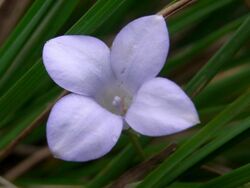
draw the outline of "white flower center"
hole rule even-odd
[[[105,108],[111,112],[116,114],[124,116],[129,107],[132,101],[132,96],[128,90],[124,88],[125,87],[120,84],[116,83],[111,83],[108,85],[104,86],[96,96],[96,100],[101,106]]]

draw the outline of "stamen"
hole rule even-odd
[[[119,113],[120,115],[124,115],[126,113],[125,104],[124,98],[118,97],[120,96],[115,96],[113,99],[112,104],[116,109]]]
[[[120,97],[119,96],[115,96],[112,102],[112,105],[117,108],[120,108],[121,104],[121,100],[122,101]]]

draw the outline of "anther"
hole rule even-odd
[[[121,105],[121,98],[119,96],[115,96],[113,99],[112,104],[114,107],[119,108]]]

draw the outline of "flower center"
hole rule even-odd
[[[132,100],[132,96],[121,84],[115,83],[114,85],[114,83],[107,86],[103,87],[96,97],[96,101],[103,107],[115,114],[123,116],[127,111],[130,105]]]
[[[120,96],[115,96],[113,99],[112,104],[117,110],[118,113],[119,111],[121,115],[124,115],[126,113],[127,109],[125,105],[125,103],[124,98],[118,97]]]

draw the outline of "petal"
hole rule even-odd
[[[108,47],[101,41],[93,37],[88,36],[66,35],[49,40],[45,45],[43,51],[43,61],[46,69],[50,76],[57,84],[65,89],[78,94],[93,95],[99,87],[103,85],[103,83],[110,78],[110,74],[112,74],[110,63],[110,52]]]
[[[120,31],[116,37],[113,43],[111,50],[111,65],[114,72],[117,78],[125,84],[133,92],[135,92],[143,82],[156,76],[162,68],[165,62],[169,47],[169,38],[167,29],[165,21],[163,17],[158,15],[142,17],[131,22]]]
[[[50,114],[47,124],[47,138],[50,149],[54,155],[58,158],[69,161],[89,161],[100,157],[109,152],[116,143],[122,131],[122,118],[107,111],[101,107],[94,101],[90,98],[74,94],[69,94],[58,101],[53,108]]]
[[[138,94],[134,98],[132,103],[126,115],[125,119],[130,126],[136,131],[144,135],[153,136],[161,136],[170,134],[178,132],[188,128],[198,123],[199,123],[199,118],[196,110],[194,105],[187,95],[183,91],[182,89],[173,82],[167,79],[163,78],[156,78],[147,82],[138,90]]]

